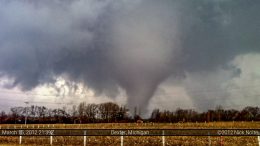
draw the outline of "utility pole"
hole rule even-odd
[[[27,104],[26,105],[26,109],[25,107],[26,112],[25,121],[25,126],[27,123],[28,111],[27,109],[28,107],[29,102],[28,101],[23,103]]]

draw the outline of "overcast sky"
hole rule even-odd
[[[24,105],[24,101],[33,101],[39,103],[33,103],[54,107],[58,105],[53,103],[66,103],[77,104],[82,101],[89,103],[99,103],[107,101],[114,101],[121,105],[126,105],[132,110],[136,107],[140,108],[143,113],[148,113],[154,108],[174,110],[178,107],[200,110],[214,109],[218,104],[228,108],[234,108],[239,109],[245,106],[253,106],[260,105],[260,16],[260,0],[198,0],[194,1],[186,0],[81,0],[0,0],[0,88],[1,109],[7,109],[12,106]]]

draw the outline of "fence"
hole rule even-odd
[[[24,126],[5,127],[4,129],[0,126],[1,131],[0,136],[15,136],[19,137],[19,144],[22,144],[24,136],[49,136],[51,146],[53,143],[53,136],[83,136],[83,145],[86,146],[87,142],[87,136],[116,136],[120,137],[120,145],[123,146],[124,144],[124,136],[161,136],[162,145],[165,146],[167,140],[164,136],[208,136],[208,145],[211,145],[211,136],[219,136],[220,145],[224,144],[223,136],[256,136],[258,141],[258,145],[260,146],[260,129],[55,129],[53,125],[44,125],[41,127],[40,125],[36,126],[33,125],[32,128],[27,129],[28,125]]]

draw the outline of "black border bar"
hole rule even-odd
[[[260,129],[0,129],[0,136],[260,136]]]

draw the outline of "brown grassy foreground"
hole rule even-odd
[[[213,122],[211,123],[144,123],[140,124],[132,123],[114,123],[86,124],[44,124],[46,125],[40,124],[28,125],[28,128],[46,128],[82,128],[97,129],[101,128],[130,129],[138,129],[152,128],[165,129],[178,128],[182,129],[187,128],[247,128],[260,128],[260,122]],[[165,145],[168,146],[174,145],[179,146],[204,146],[209,145],[209,138],[212,146],[220,145],[220,136],[214,136],[208,137],[206,136],[202,137],[190,136],[180,136],[176,137],[170,136],[165,136]],[[158,136],[144,136],[140,137],[128,136],[124,136],[124,146],[131,146],[136,145],[145,146],[162,145],[162,137]],[[120,136],[88,136],[87,139],[87,146],[120,146]],[[222,138],[225,146],[257,146],[258,144],[257,137],[239,136],[227,136]],[[83,145],[83,136],[69,136],[63,137],[59,136],[55,136],[53,139],[53,146],[69,145],[70,146]],[[50,145],[50,137],[30,136],[32,137],[23,137],[22,142],[22,146]],[[10,146],[19,145],[19,137],[5,137],[3,135],[0,139],[0,146]],[[15,124],[17,125],[0,125],[2,129],[3,128],[27,128],[27,126],[23,125]]]

